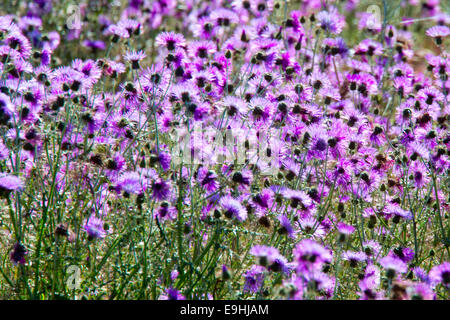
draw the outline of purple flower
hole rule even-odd
[[[365,272],[364,278],[365,280],[367,285],[372,289],[376,289],[380,284],[380,271],[378,267],[372,264],[370,264],[366,267]]]
[[[444,38],[450,35],[450,29],[446,26],[433,26],[426,31],[426,35],[436,39],[439,45],[440,44],[442,43],[442,38]]]
[[[272,190],[270,189],[263,189],[261,192],[253,196],[251,202],[253,206],[256,206],[256,212],[258,215],[263,214],[269,209],[272,207],[274,194]]]
[[[169,153],[162,151],[160,151],[156,158],[157,158],[157,160],[160,164],[162,169],[165,171],[167,171],[170,167],[171,161],[171,157]]]
[[[223,107],[227,113],[229,117],[236,117],[244,115],[247,112],[248,108],[247,103],[242,99],[238,97],[234,96],[226,96],[223,100]]]
[[[237,171],[233,173],[232,177],[232,181],[241,186],[245,187],[250,185],[252,181],[252,174],[250,170],[243,170],[241,171]]]
[[[220,204],[224,212],[223,213],[228,219],[234,218],[241,222],[247,219],[247,212],[246,208],[242,206],[240,202],[236,199],[230,196],[225,196],[220,199]]]
[[[335,283],[335,279],[326,274],[322,272],[310,272],[312,273],[307,273],[303,276],[308,284],[308,288],[312,289],[320,294],[325,296],[326,298],[330,298],[333,294]]]
[[[167,182],[160,178],[159,178],[154,181],[153,182],[151,186],[152,192],[153,197],[157,200],[163,200],[167,199],[170,195],[171,189],[170,183]]]
[[[103,239],[107,235],[107,231],[105,230],[104,229],[104,222],[100,219],[96,218],[93,214],[89,219],[85,221],[84,228],[90,240],[95,239]]]
[[[106,48],[106,46],[104,42],[100,40],[84,40],[82,44],[83,44],[83,46],[90,48],[94,50],[105,50]]]
[[[209,171],[207,167],[201,167],[199,170],[198,175],[197,177],[198,181],[203,188],[209,192],[213,192],[216,191],[219,186],[219,184],[217,180],[217,175],[214,171],[210,170]]]
[[[357,292],[360,296],[360,300],[380,300],[382,299],[382,295],[381,293],[369,288],[369,285],[368,285],[366,280],[364,279],[359,282],[359,285],[361,292]]]
[[[227,266],[224,264],[223,264],[221,269],[222,273],[222,279],[226,281],[230,279],[231,279],[231,273]]]
[[[380,271],[378,267],[372,264],[371,264],[366,267],[364,277],[359,283],[361,300],[372,300],[381,299],[381,293],[376,291],[380,284]]]
[[[0,140],[0,160],[3,160],[7,159],[10,152],[10,151]]]
[[[4,43],[6,44],[12,49],[19,53],[20,57],[25,60],[31,55],[31,48],[32,50],[31,44],[27,37],[25,37],[22,33],[18,32],[12,32],[4,38]]]
[[[402,76],[394,79],[394,84],[393,82],[394,87],[397,91],[401,98],[402,97],[406,96],[411,93],[413,89],[412,86],[412,80],[406,77]]]
[[[291,201],[291,207],[296,208],[299,206],[304,210],[312,205],[312,201],[308,194],[307,195],[304,191],[287,189],[283,191],[283,196]]]
[[[173,281],[175,281],[177,278],[179,274],[178,270],[174,269],[176,270],[173,270],[170,274],[170,279]]]
[[[356,267],[358,264],[359,263],[366,260],[366,256],[364,252],[358,252],[350,251],[350,250],[342,253],[342,256],[343,260],[349,261],[351,267]]]
[[[23,190],[24,186],[24,185],[23,181],[19,178],[15,176],[2,173],[0,173],[0,196],[4,196],[4,197],[8,196],[11,192]]]
[[[108,175],[113,176],[118,173],[122,171],[125,167],[126,165],[126,160],[119,154],[117,154],[107,160],[105,164],[106,166],[106,170]]]
[[[309,128],[307,132],[309,139],[309,145],[308,154],[310,159],[315,158],[322,160],[325,160],[327,148],[328,148],[328,135],[326,131],[322,126],[318,124],[314,124]]]
[[[247,271],[244,275],[245,282],[243,290],[245,292],[249,292],[254,293],[258,292],[261,288],[263,284],[264,280],[264,274],[266,269],[264,267],[256,265],[252,265],[251,269]]]
[[[409,211],[402,209],[399,205],[395,204],[389,203],[386,208],[386,213],[393,216],[393,221],[394,223],[398,223],[401,219],[410,220],[412,219],[412,215]]]
[[[407,293],[411,300],[434,300],[436,299],[436,295],[433,291],[433,290],[428,284],[424,283],[416,283],[412,286],[407,288]]]
[[[281,271],[287,271],[286,266],[287,260],[279,252],[277,248],[261,245],[256,245],[251,248],[250,254],[251,254],[258,258],[258,261],[260,265],[268,268],[268,270],[276,272]]]
[[[338,231],[339,233],[344,235],[347,236],[351,235],[355,230],[355,227],[346,224],[342,222],[339,222],[337,226]]]
[[[293,252],[295,261],[296,261],[298,268],[296,268],[300,271],[306,268],[308,270],[320,270],[324,263],[330,263],[332,259],[331,252],[318,243],[312,240],[308,239],[304,239],[297,244]]]
[[[394,256],[388,256],[382,258],[379,262],[381,266],[385,269],[386,269],[387,275],[388,277],[392,279],[394,278],[396,274],[401,273],[405,273],[407,270],[407,265],[400,259]]]
[[[435,266],[431,269],[429,273],[429,277],[433,283],[438,284],[442,284],[445,288],[450,288],[450,262],[445,262],[440,265],[436,266]]]
[[[416,267],[411,271],[413,271],[416,278],[420,281],[428,284],[431,283],[431,280],[429,276],[425,270],[420,267]]]
[[[101,70],[96,63],[92,60],[87,60],[83,61],[79,59],[75,59],[72,63],[72,65],[73,69],[78,71],[83,74],[85,79],[87,83],[92,84],[96,83],[100,78],[102,74]]]
[[[129,37],[131,37],[134,35],[139,35],[141,26],[139,22],[133,19],[121,19],[123,20],[119,21],[118,26],[123,28],[128,31]]]
[[[375,41],[371,39],[364,39],[355,49],[355,54],[358,55],[363,55],[367,54],[369,56],[374,56],[374,55],[378,56],[382,54],[383,52],[383,47],[380,43]]]
[[[215,33],[216,28],[214,28],[213,23],[213,22],[210,17],[203,17],[199,19],[198,19],[193,27],[193,34],[197,37],[201,38],[202,39],[210,39]]]
[[[286,215],[281,215],[277,217],[280,223],[280,228],[278,232],[282,234],[287,234],[290,238],[294,238],[295,233],[290,221]]]
[[[162,300],[185,300],[185,298],[177,289],[173,288],[168,288],[163,295],[161,295],[159,299]]]
[[[428,87],[421,89],[417,94],[417,98],[422,101],[427,105],[432,105],[434,101],[435,102],[443,102],[444,100],[444,96],[439,89],[437,89],[433,87]]]
[[[390,254],[400,259],[404,262],[407,263],[413,260],[415,255],[414,251],[412,249],[408,248],[400,247],[398,247],[396,248],[390,252]]]
[[[307,213],[297,221],[300,228],[303,233],[311,235],[313,239],[317,238],[321,238],[326,235],[325,234],[325,227],[313,216]]]
[[[270,101],[264,98],[260,97],[255,97],[251,99],[249,107],[251,111],[250,112],[251,117],[254,122],[257,123],[268,123],[270,120],[272,116],[274,111],[274,107]]]
[[[163,32],[158,35],[155,40],[155,44],[163,46],[165,47],[170,51],[172,51],[179,47],[184,47],[186,44],[185,38],[182,34],[178,34],[173,32]]]
[[[0,125],[4,125],[8,123],[8,121],[12,118],[14,111],[14,107],[11,103],[9,96],[5,95],[5,94],[0,92]]]
[[[367,12],[366,12],[359,14],[359,18],[358,29],[362,30],[365,29],[373,33],[377,33],[381,31],[382,27],[375,14]]]
[[[112,42],[119,42],[117,41],[121,38],[125,39],[129,38],[129,34],[127,30],[124,28],[120,26],[116,25],[109,25],[103,34],[112,36]]]
[[[223,8],[218,8],[220,9],[213,10],[210,15],[210,18],[214,23],[217,27],[228,27],[232,24],[238,23],[239,19],[236,13],[231,10]]]
[[[341,33],[344,23],[339,15],[338,14],[334,7],[333,9],[335,10],[331,10],[331,12],[326,11],[322,11],[317,14],[317,16],[318,26],[324,30],[324,31],[329,32],[333,34],[337,34]]]
[[[173,206],[170,205],[167,201],[163,201],[158,209],[155,214],[155,217],[162,221],[167,220],[175,220],[177,216],[177,209]]]
[[[216,51],[216,45],[211,41],[195,41],[190,43],[188,47],[188,51],[191,57],[193,58],[197,57],[202,59],[206,59],[207,58]]]
[[[375,94],[378,90],[377,83],[376,79],[371,75],[367,73],[362,73],[358,74],[349,74],[347,75],[347,79],[350,83],[350,90],[354,90],[359,92],[359,93],[365,97]]]
[[[142,182],[143,180],[137,172],[125,172],[120,176],[117,187],[119,188],[119,191],[123,191],[126,195],[133,194],[138,194],[140,193],[144,190]]]
[[[136,70],[140,68],[139,63],[139,61],[143,60],[146,56],[146,54],[142,51],[127,51],[127,52],[124,57],[126,61],[130,62],[132,64],[132,68]]]

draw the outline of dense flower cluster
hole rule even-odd
[[[61,4],[50,1],[28,1],[25,13],[0,16],[0,214],[10,227],[9,249],[12,263],[25,265],[45,252],[57,256],[62,240],[51,235],[67,236],[67,248],[79,264],[96,265],[96,250],[103,252],[100,269],[107,263],[118,275],[142,275],[142,291],[158,299],[211,298],[237,298],[234,288],[241,292],[239,297],[265,297],[295,299],[359,298],[364,299],[443,299],[450,288],[449,250],[450,246],[448,175],[449,171],[450,57],[448,50],[450,16],[442,12],[438,1],[401,1],[401,7],[417,10],[423,19],[417,22],[378,20],[356,1],[304,1],[216,0],[212,1],[134,0],[115,8],[107,2],[100,9],[81,2],[79,25],[53,30],[46,20]],[[119,251],[130,252],[132,265],[145,265],[143,271],[113,267],[123,260]],[[219,277],[210,272],[210,265],[220,265]],[[39,263],[33,262],[29,269],[39,275]],[[425,53],[417,37],[429,42]],[[197,289],[204,276],[212,281]],[[34,294],[42,290],[36,280]],[[415,25],[427,26],[416,31]]]

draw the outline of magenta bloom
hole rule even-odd
[[[196,57],[204,59],[207,58],[216,51],[216,45],[211,41],[195,41],[190,44],[188,48],[188,52],[190,53],[191,57]]]
[[[250,254],[258,258],[258,261],[260,265],[268,268],[268,270],[276,272],[281,270],[286,271],[286,265],[287,261],[285,257],[282,256],[276,248],[262,245],[257,245],[252,247]]]
[[[169,51],[172,51],[179,47],[182,47],[186,45],[186,42],[184,37],[182,34],[178,34],[173,32],[163,32],[156,37],[155,43],[162,46],[166,47]]]
[[[127,30],[123,27],[118,25],[111,25],[105,30],[104,34],[112,36],[112,40],[113,42],[117,42],[120,38],[126,39],[129,38],[129,34]]]
[[[239,201],[230,196],[226,196],[220,199],[220,204],[224,211],[224,213],[225,217],[230,218],[234,218],[241,222],[245,220],[247,217],[247,211],[245,207],[243,207]]]
[[[352,234],[355,230],[355,227],[348,225],[344,223],[340,222],[339,224],[338,222],[337,228],[339,232],[339,233],[343,234],[347,236]]]
[[[287,189],[283,192],[283,196],[291,201],[291,207],[295,208],[299,207],[303,210],[304,210],[309,207],[312,203],[312,199],[304,191]]]
[[[400,247],[398,247],[396,248],[390,252],[390,254],[400,259],[404,262],[407,263],[413,260],[415,255],[414,251],[412,249],[408,248]]]
[[[395,204],[388,204],[386,209],[386,213],[393,216],[393,222],[395,223],[397,223],[401,220],[399,219],[410,220],[412,219],[412,215],[411,212],[408,211],[403,209],[399,206]]]
[[[343,252],[342,255],[343,260],[349,261],[351,267],[355,267],[359,264],[358,263],[362,262],[366,260],[366,256],[364,252],[356,252],[348,250],[348,251]]]
[[[393,278],[394,278],[396,274],[401,274],[406,272],[407,270],[407,265],[400,259],[396,257],[387,255],[389,256],[387,256],[381,259],[380,260],[380,264],[386,271],[388,277],[392,279]]]
[[[89,239],[103,239],[107,235],[107,231],[104,230],[104,222],[100,219],[96,218],[93,214],[85,223],[84,228],[87,234]]]
[[[217,180],[217,175],[214,171],[210,170],[209,170],[205,167],[203,167],[199,169],[198,177],[197,178],[202,187],[209,192],[213,192],[217,190],[219,184]]]
[[[263,284],[264,280],[264,274],[266,269],[264,267],[256,265],[253,265],[250,270],[249,270],[244,274],[245,282],[243,290],[245,292],[250,292],[254,293],[258,292]]]
[[[450,288],[450,262],[444,262],[443,264],[436,266],[435,266],[430,270],[429,275],[430,278],[433,283],[438,284],[442,284],[445,288]]]
[[[19,191],[23,190],[24,186],[24,185],[23,181],[19,178],[15,176],[12,175],[0,174],[0,196],[6,196],[15,191]]]
[[[142,51],[129,51],[124,55],[125,60],[131,63],[133,69],[139,69],[139,61],[143,60],[146,56],[146,54]]]
[[[170,154],[166,152],[160,151],[156,158],[159,163],[164,171],[168,170],[170,167],[171,162],[171,158]]]
[[[118,188],[126,194],[138,194],[142,192],[143,190],[143,186],[142,182],[143,180],[137,172],[125,172],[120,176],[118,184]]]
[[[426,35],[435,38],[443,38],[448,36],[449,34],[450,36],[450,29],[446,26],[433,26],[426,31]]]
[[[157,200],[163,200],[167,199],[170,195],[171,188],[169,183],[160,178],[159,178],[152,183],[152,193],[153,197]]]
[[[298,243],[294,250],[294,257],[298,267],[297,270],[320,270],[324,263],[330,263],[332,259],[332,255],[330,251],[318,243],[309,239],[305,239]]]
[[[341,33],[344,24],[343,22],[336,11],[337,10],[334,10],[330,12],[326,11],[322,11],[317,14],[318,26],[319,26],[324,30],[329,32],[333,34],[337,34]]]
[[[161,295],[159,299],[162,300],[185,300],[185,298],[177,289],[173,288],[168,288],[165,293],[166,294]]]
[[[106,46],[104,42],[99,40],[84,40],[82,44],[83,44],[83,46],[90,48],[94,50],[105,50],[106,48]]]
[[[337,226],[337,229],[339,233],[339,239],[338,237],[339,242],[343,242],[346,241],[355,230],[355,227],[346,224],[342,222],[339,222]]]
[[[278,219],[280,223],[280,228],[278,232],[282,234],[287,234],[289,237],[294,238],[295,233],[290,221],[286,215],[280,215],[278,218]]]

